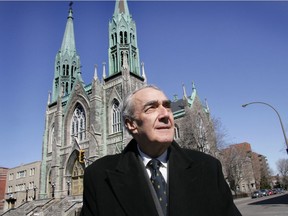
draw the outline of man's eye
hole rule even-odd
[[[165,102],[164,101],[163,106],[166,108],[171,108],[171,102],[169,101]]]
[[[146,113],[154,111],[157,107],[155,106],[150,106],[146,108],[145,111]]]

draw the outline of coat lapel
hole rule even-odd
[[[146,215],[152,216],[157,215],[157,213],[148,185],[143,169],[137,156],[136,142],[132,148],[128,147],[128,148],[119,162],[117,168],[114,170],[107,170],[107,174],[108,180],[113,191],[123,209],[127,215],[135,216]]]
[[[179,147],[177,144],[173,143],[171,147],[171,150],[169,158],[169,212],[170,212],[169,216],[184,215],[202,215],[203,209],[205,203],[201,203],[203,199],[202,196],[204,183],[202,178],[204,170],[201,161],[197,161],[192,158],[188,158]]]

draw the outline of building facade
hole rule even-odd
[[[26,202],[34,200],[38,198],[37,194],[40,187],[40,175],[41,161],[38,161],[30,163],[21,165],[14,168],[8,169],[7,173],[6,182],[5,202],[4,211],[12,207],[17,207]]]
[[[101,77],[96,66],[92,83],[85,84],[81,76],[81,68],[80,57],[77,53],[74,36],[73,11],[71,3],[69,10],[66,26],[61,46],[56,55],[54,69],[53,90],[48,97],[42,155],[41,178],[39,193],[40,198],[62,198],[68,195],[81,196],[83,189],[83,175],[85,167],[95,160],[108,154],[120,153],[131,139],[130,135],[125,131],[122,123],[120,107],[123,100],[130,92],[146,84],[147,80],[144,68],[144,64],[140,64],[136,25],[129,11],[127,0],[117,0],[112,18],[109,24],[109,61],[107,66],[103,63]],[[213,127],[210,117],[207,104],[203,106],[196,92],[194,85],[191,96],[187,97],[185,88],[183,88],[183,99],[173,101],[173,112],[177,126],[175,133],[176,140],[184,146],[197,149],[210,154],[216,149],[216,145]],[[184,131],[189,128],[196,126],[201,130],[195,130],[190,138]],[[192,141],[196,141],[197,145],[191,146],[187,145]],[[78,159],[84,157],[83,163]]]
[[[0,167],[0,215],[3,212],[5,203],[5,197],[6,197],[5,195],[6,183],[7,179],[6,181],[7,176],[8,168],[2,167]]]
[[[271,181],[269,172],[269,168],[266,157],[257,153],[252,151],[250,143],[244,142],[242,143],[230,145],[228,148],[223,149],[221,153],[222,157],[221,158],[224,170],[224,174],[231,189],[236,193],[244,193],[249,194],[256,189],[271,188]]]

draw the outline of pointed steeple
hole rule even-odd
[[[130,17],[130,15],[128,5],[126,0],[116,0],[115,8],[113,17],[121,19],[121,15],[127,16],[126,17],[126,18]]]
[[[109,23],[109,58],[109,72],[108,77],[120,73],[125,69],[141,78],[142,78],[140,65],[139,54],[137,43],[136,25],[131,16],[129,12],[128,5],[126,0],[116,0],[115,8],[114,13],[112,19]],[[126,67],[129,66],[129,68]]]
[[[73,55],[73,53],[76,53],[76,49],[75,42],[74,34],[73,17],[73,12],[71,2],[70,5],[69,12],[68,14],[66,26],[63,39],[62,42],[61,48],[61,52],[63,53],[66,51]]]
[[[52,101],[50,102],[55,102],[59,96],[64,96],[69,95],[77,78],[82,81],[80,66],[80,58],[76,51],[74,32],[73,20],[73,16],[72,3],[69,4],[69,9],[66,26],[62,42],[60,49],[56,55],[55,61],[54,78],[52,96]],[[63,93],[62,90],[62,85],[63,87]]]

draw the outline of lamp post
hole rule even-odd
[[[35,185],[33,189],[34,191],[33,201],[34,200],[36,200],[36,193],[37,187]]]
[[[67,189],[67,194],[69,197],[70,193],[70,185],[71,183],[68,179],[67,183],[67,187],[68,191]]]
[[[249,105],[254,104],[262,104],[267,106],[274,110],[278,117],[280,122],[281,128],[283,133],[286,146],[286,151],[288,155],[288,143],[286,135],[282,121],[282,120],[279,113],[278,112],[273,106],[267,103],[263,102],[249,102],[251,103],[243,104],[242,107],[244,108]]]
[[[29,190],[27,186],[26,191],[26,203],[28,200],[28,192]]]
[[[53,183],[51,184],[52,190],[52,198],[54,198],[55,194],[55,183]]]

